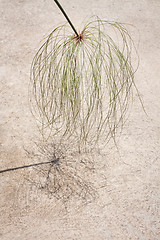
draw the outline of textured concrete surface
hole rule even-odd
[[[30,185],[26,179],[31,178],[34,173],[32,169],[0,174],[0,239],[5,240],[33,240],[38,239],[61,240],[129,240],[156,240],[160,239],[160,106],[160,72],[159,68],[160,58],[160,0],[154,0],[96,0],[67,1],[61,0],[61,2],[77,28],[85,17],[95,14],[102,18],[133,24],[138,30],[133,31],[134,40],[139,41],[138,51],[140,58],[140,65],[136,77],[136,82],[142,97],[147,114],[145,116],[137,96],[135,94],[132,111],[124,129],[118,140],[118,149],[111,144],[107,146],[104,153],[94,153],[96,161],[95,171],[92,175],[87,174],[91,183],[95,185],[97,197],[86,204],[75,197],[66,203],[49,196],[42,191],[38,191]],[[26,153],[25,149],[31,151],[34,143],[39,135],[35,121],[30,111],[28,100],[29,74],[33,56],[40,45],[40,40],[56,26],[65,21],[53,0],[0,0],[0,95],[0,169],[19,166],[34,161]]]

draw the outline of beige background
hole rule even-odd
[[[80,199],[72,199],[67,205],[31,188],[24,181],[24,177],[28,174],[27,170],[0,174],[0,239],[5,240],[30,240],[34,239],[61,240],[129,240],[156,240],[160,239],[160,24],[160,0],[155,0],[76,0],[60,0],[78,30],[81,23],[85,17],[96,14],[101,18],[134,24],[139,31],[132,32],[137,43],[140,35],[138,51],[140,58],[140,65],[136,77],[136,82],[141,94],[148,117],[144,113],[135,93],[133,107],[128,121],[121,135],[118,139],[118,150],[111,142],[106,148],[104,152],[95,154],[96,162],[96,173],[91,176],[91,181],[95,183],[97,191],[97,198],[87,204],[77,203]],[[17,166],[33,162],[26,154],[26,148],[30,151],[38,136],[35,120],[30,113],[28,98],[29,75],[32,58],[40,45],[40,40],[56,26],[65,21],[53,0],[0,0],[0,94],[0,169]]]

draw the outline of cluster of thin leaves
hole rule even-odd
[[[128,108],[134,88],[138,91],[134,82],[134,74],[136,70],[132,65],[131,52],[136,49],[129,33],[123,24],[117,22],[103,21],[97,18],[88,22],[80,33],[78,37],[73,35],[67,25],[60,26],[54,29],[49,35],[35,56],[31,68],[31,78],[32,90],[31,95],[35,97],[32,100],[33,111],[40,122],[42,134],[49,128],[53,135],[58,135],[63,138],[72,136],[80,145],[88,142],[92,142],[96,143],[103,135],[103,142],[115,136],[116,129],[123,126]]]

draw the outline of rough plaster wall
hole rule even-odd
[[[140,58],[140,65],[136,77],[136,82],[142,96],[147,115],[145,115],[136,95],[134,98],[134,104],[128,121],[118,141],[118,150],[110,143],[106,148],[104,154],[97,154],[96,173],[93,177],[97,187],[99,197],[94,201],[86,205],[78,204],[78,200],[74,199],[66,206],[61,202],[29,188],[24,182],[24,177],[28,174],[27,170],[11,173],[0,174],[0,240],[23,239],[27,240],[36,239],[93,240],[106,240],[113,239],[118,240],[139,239],[156,240],[160,239],[160,135],[160,73],[159,69],[160,55],[160,29],[159,25],[160,17],[160,0],[106,0],[90,0],[72,1],[67,0],[61,2],[78,29],[81,22],[86,16],[95,14],[106,19],[134,24],[139,31],[139,35],[135,30],[134,40],[140,38],[138,50]],[[25,154],[24,148],[31,149],[39,134],[34,120],[30,112],[28,101],[28,89],[30,65],[35,52],[40,45],[40,40],[55,26],[65,20],[52,0],[24,0],[0,0],[1,19],[0,24],[0,94],[1,98],[0,105],[0,169],[18,166],[32,162]]]

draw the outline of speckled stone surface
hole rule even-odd
[[[160,24],[160,1],[156,0],[87,0],[76,1],[70,0],[60,0],[78,30],[84,18],[91,15],[97,15],[101,18],[133,24],[137,28],[132,33],[138,45],[138,51],[140,58],[140,63],[135,80],[142,97],[147,115],[143,112],[142,107],[135,92],[133,106],[129,118],[117,142],[118,150],[111,142],[102,153],[94,153],[95,169],[88,177],[90,182],[95,184],[97,196],[94,200],[85,204],[76,197],[65,203],[47,195],[42,191],[36,190],[28,180],[34,175],[34,170],[24,170],[0,174],[0,240],[9,240],[90,240],[160,240]],[[0,0],[0,104],[0,169],[9,168],[31,163],[33,160],[26,153],[26,149],[30,152],[39,134],[35,121],[30,111],[28,97],[30,67],[34,54],[40,45],[40,41],[56,26],[64,22],[64,18],[53,1],[49,0]]]

